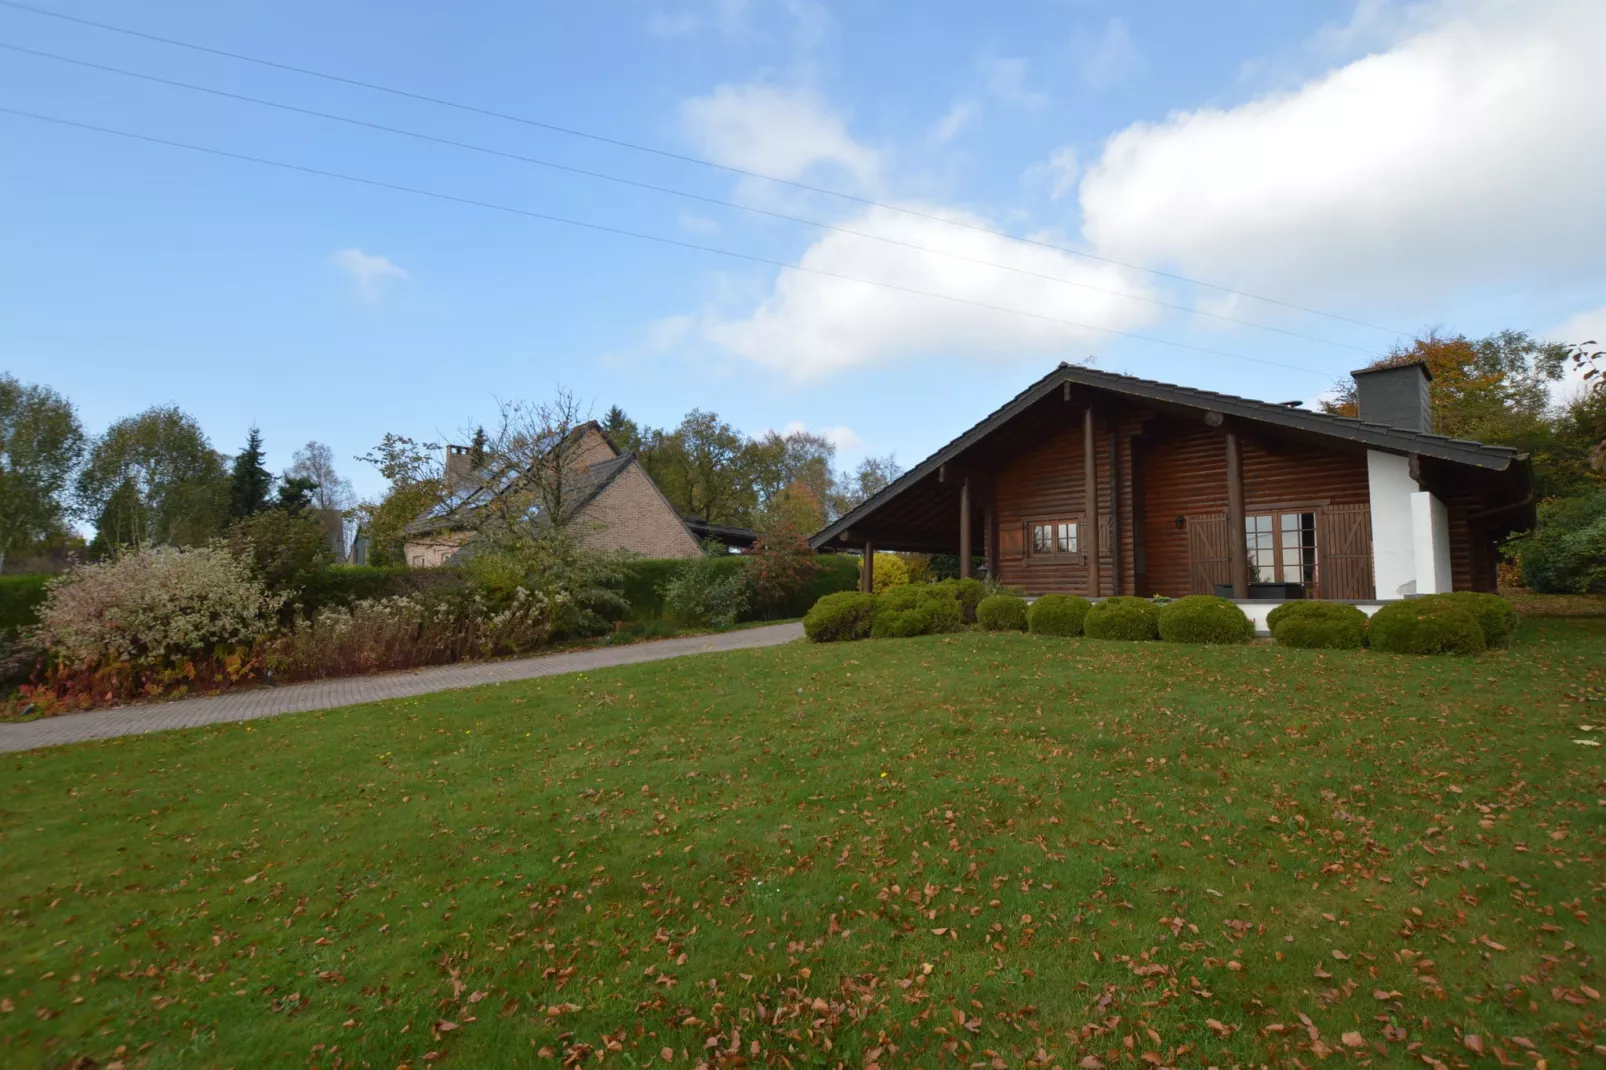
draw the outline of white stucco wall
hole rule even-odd
[[[1414,555],[1416,578],[1416,594],[1446,593],[1452,590],[1448,513],[1445,504],[1427,491],[1415,491],[1411,497]]]
[[[1417,484],[1410,474],[1408,457],[1369,450],[1367,455],[1370,498],[1370,512],[1376,597],[1380,599],[1394,599],[1417,593],[1417,567],[1412,496],[1420,492]]]

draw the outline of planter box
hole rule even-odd
[[[1267,600],[1282,601],[1303,599],[1306,594],[1302,583],[1250,583],[1247,589],[1247,598],[1253,600]],[[1215,596],[1230,599],[1234,598],[1231,584],[1217,584],[1214,589]]]

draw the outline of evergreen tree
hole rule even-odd
[[[264,453],[260,431],[256,426],[251,426],[247,444],[233,462],[230,490],[229,515],[230,519],[242,519],[269,508],[273,477],[263,464]]]
[[[478,472],[485,466],[487,459],[487,436],[484,426],[479,426],[476,430],[472,438],[469,450],[469,464],[471,472]]]
[[[638,425],[616,404],[610,408],[601,422],[602,429],[607,437],[621,453],[640,450],[643,442],[643,436]]]
[[[298,515],[314,504],[314,495],[321,485],[317,481],[309,477],[286,473],[279,486],[277,508],[293,515]]]

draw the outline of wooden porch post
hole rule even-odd
[[[862,550],[863,555],[860,580],[860,593],[872,594],[874,590],[873,583],[873,574],[874,544],[872,540],[866,539]]]
[[[970,491],[970,480],[968,476],[962,479],[960,490],[959,572],[960,579],[967,579],[971,577],[972,565],[972,513]]]
[[[1229,558],[1229,576],[1234,598],[1241,599],[1248,597],[1248,571],[1244,493],[1240,447],[1237,435],[1229,430],[1226,435],[1227,497],[1227,534]]]
[[[989,501],[984,507],[984,559],[988,577],[995,580],[997,575],[997,543],[996,520],[993,502]]]
[[[1101,591],[1098,526],[1098,491],[1096,471],[1096,451],[1095,416],[1093,406],[1088,406],[1084,412],[1084,432],[1083,439],[1085,476],[1084,485],[1085,504],[1084,530],[1081,534],[1082,547],[1088,561],[1088,595],[1093,598],[1100,597]]]

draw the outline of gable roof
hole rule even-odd
[[[1411,430],[1200,389],[1138,378],[1062,362],[1058,367],[842,517],[811,537],[811,544],[818,549],[931,474],[1044,397],[1067,384],[1151,402],[1220,413],[1226,416],[1290,429],[1354,443],[1385,452],[1428,457],[1494,472],[1505,472],[1525,457],[1519,450]]]

